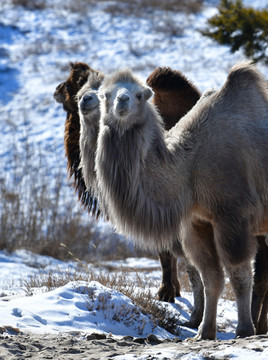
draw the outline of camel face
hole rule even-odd
[[[128,89],[124,88],[120,88],[117,92],[114,101],[113,106],[113,110],[114,114],[118,117],[127,117],[127,115],[131,112],[132,106],[132,98]]]
[[[54,99],[59,103],[64,103],[66,97],[65,92],[65,82],[62,83],[57,86],[53,96],[54,96]]]
[[[94,90],[88,90],[90,91],[86,91],[85,93],[79,101],[78,105],[79,107],[80,112],[85,116],[86,116],[93,113],[94,112],[98,111],[99,107],[99,100],[97,94],[98,93]]]
[[[134,82],[122,82],[118,81],[120,82],[115,83],[103,92],[101,88],[100,90],[99,96],[102,104],[105,108],[105,113],[112,115],[113,120],[120,128],[125,130],[137,123],[141,122],[141,115],[143,112],[144,105],[151,96],[153,91],[148,87],[144,86]]]

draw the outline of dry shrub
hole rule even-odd
[[[68,271],[60,272],[51,271],[47,273],[40,271],[40,273],[29,278],[22,283],[27,295],[32,295],[32,288],[41,288],[45,291],[53,290],[58,287],[63,286],[72,281],[84,281],[88,282],[92,281],[96,281],[105,286],[114,290],[122,293],[131,299],[136,306],[136,311],[141,311],[145,314],[149,315],[155,326],[161,326],[173,334],[178,335],[179,333],[179,315],[174,317],[174,313],[169,311],[169,310],[165,304],[155,300],[155,296],[150,289],[155,287],[155,281],[147,279],[144,280],[136,273],[136,279],[130,278],[126,272],[109,273],[90,270],[81,263],[84,269],[74,271],[73,269]],[[99,298],[99,309],[105,309],[107,298],[104,297],[103,299]],[[130,318],[132,314],[128,314],[128,318]],[[118,318],[120,318],[120,313],[118,313]],[[120,311],[124,310],[122,307]],[[142,327],[140,331],[142,334]]]
[[[47,4],[46,5],[46,0],[11,0],[12,4],[16,6],[21,6],[26,8],[30,10],[41,10],[45,9]]]
[[[0,250],[4,249],[11,252],[17,249],[23,248],[38,254],[51,256],[62,260],[78,258],[85,261],[96,262],[103,260],[123,259],[127,257],[150,255],[149,253],[136,249],[122,237],[116,234],[111,230],[101,230],[94,219],[78,204],[77,196],[72,189],[68,189],[65,184],[67,175],[64,166],[64,159],[52,158],[50,164],[46,163],[45,157],[30,140],[26,129],[21,149],[17,147],[19,142],[16,138],[16,132],[13,136],[8,151],[12,156],[9,162],[10,168],[2,171],[0,178]]]
[[[119,14],[130,15],[141,15],[144,11],[149,12],[154,10],[183,12],[188,13],[196,13],[202,10],[203,0],[169,0],[165,1],[161,0],[134,0],[130,2],[129,0],[112,1],[102,0],[67,0],[62,5],[64,9],[73,12],[77,12],[84,14],[88,12],[92,6],[101,3],[105,11],[113,15]],[[17,6],[22,6],[31,10],[41,10],[51,6],[51,3],[46,0],[11,0],[12,3]]]
[[[83,258],[88,255],[89,242],[95,233],[93,221],[88,217],[87,222],[83,217],[83,211],[76,206],[76,198],[70,193],[70,197],[66,196],[64,167],[57,167],[60,162],[56,157],[53,164],[48,165],[44,161],[44,156],[31,144],[26,133],[22,149],[17,149],[16,135],[9,151],[14,156],[10,161],[10,169],[3,171],[0,180],[0,249],[11,252],[22,247],[36,253],[52,256],[61,259],[72,258],[60,244],[65,243],[72,252]]]
[[[154,10],[167,11],[179,12],[192,13],[196,13],[202,10],[203,0],[170,0],[166,1],[160,0],[134,0],[130,2],[127,0],[122,0],[120,1],[113,1],[109,2],[107,6],[104,7],[106,11],[114,15],[120,14],[129,15],[134,15],[138,16],[145,11],[150,12]],[[105,3],[107,1],[101,0]]]

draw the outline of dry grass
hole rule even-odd
[[[193,13],[201,11],[203,0],[169,0],[165,1],[159,0],[134,0],[130,2],[129,0],[116,0],[112,1],[102,0],[67,0],[63,5],[65,10],[68,10],[74,12],[86,13],[94,5],[101,3],[105,11],[113,15],[122,14],[129,16],[132,15],[140,15],[145,12],[150,12],[154,10]],[[41,10],[52,5],[45,0],[10,0],[16,6],[21,6],[33,10]]]
[[[2,169],[0,177],[0,250],[4,249],[10,252],[23,248],[38,254],[51,256],[63,260],[78,258],[85,261],[96,262],[100,260],[109,260],[122,259],[132,256],[143,256],[149,254],[134,248],[123,238],[115,234],[112,230],[101,232],[93,218],[78,204],[77,195],[66,187],[67,175],[64,165],[65,160],[56,155],[54,159],[50,156],[49,164],[39,148],[31,142],[27,130],[27,115],[25,112],[25,126],[19,130],[25,134],[23,142],[18,140],[17,129],[10,124],[7,119],[3,119],[10,128],[10,139],[6,151],[12,154],[8,162],[9,169]]]
[[[46,8],[47,6],[46,0],[11,0],[12,3],[16,6],[21,6],[31,10],[42,10]]]
[[[87,214],[78,204],[77,197],[73,190],[66,192],[66,172],[63,166],[59,167],[58,164],[64,163],[62,159],[51,159],[51,165],[44,162],[45,157],[29,141],[26,133],[25,141],[20,149],[17,148],[16,135],[12,141],[8,151],[14,156],[9,162],[11,168],[2,172],[0,179],[0,250],[4,249],[10,252],[23,248],[38,254],[51,256],[63,260],[77,258],[95,263],[100,260],[123,259],[130,256],[140,256],[142,252],[133,248],[121,237],[112,232],[100,232],[94,219]],[[49,168],[54,164],[54,169]]]
[[[197,0],[170,0],[166,1],[158,0],[134,0],[130,2],[127,0],[121,0],[119,1],[111,1],[106,5],[105,10],[110,13],[116,15],[116,14],[133,15],[140,15],[141,13],[148,12],[155,10],[191,13],[196,13],[201,10],[203,1]],[[105,0],[100,0],[104,3],[108,2]]]

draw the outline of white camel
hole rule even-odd
[[[80,157],[80,166],[85,183],[87,188],[96,196],[98,195],[95,170],[94,168],[95,164],[95,154],[96,150],[100,116],[99,99],[97,95],[97,92],[103,80],[104,76],[101,72],[96,72],[89,74],[87,81],[77,94],[78,107],[80,123],[80,135],[79,139]]]
[[[97,145],[96,162],[97,183],[113,223],[119,231],[131,236],[146,247],[173,249],[174,245],[173,239],[177,237],[181,239],[185,253],[201,273],[205,291],[205,306],[204,313],[197,337],[203,339],[214,339],[216,335],[216,319],[217,303],[224,285],[224,266],[229,277],[236,296],[238,311],[238,325],[236,331],[237,336],[251,336],[255,331],[251,316],[252,266],[251,261],[255,255],[256,243],[253,235],[266,234],[268,230],[268,98],[266,82],[254,66],[248,63],[244,63],[234,66],[221,90],[210,92],[203,96],[193,109],[181,119],[179,123],[165,135],[162,120],[155,107],[148,100],[153,93],[129,70],[122,70],[105,78],[99,91],[101,106],[100,128]],[[208,236],[204,229],[209,222],[214,230],[212,236]]]

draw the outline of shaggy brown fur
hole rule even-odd
[[[255,261],[254,284],[253,288],[252,305],[252,316],[254,324],[256,327],[256,334],[266,334],[268,330],[267,322],[268,302],[268,247],[264,237],[258,237],[258,247]]]
[[[90,73],[99,73],[83,62],[76,62],[74,63],[70,62],[70,75],[66,81],[58,85],[54,93],[54,97],[56,101],[63,104],[63,107],[67,114],[65,125],[64,142],[65,152],[67,159],[67,170],[69,174],[69,178],[73,177],[73,185],[78,195],[78,197],[82,204],[90,211],[95,212],[97,207],[97,201],[86,187],[82,175],[81,169],[79,168],[80,162],[79,140],[80,132],[80,122],[76,97],[77,93],[85,83]]]
[[[220,91],[210,92],[203,96],[194,108],[165,136],[163,129],[162,120],[153,106],[148,101],[151,92],[129,71],[118,72],[105,80],[100,90],[101,104],[101,118],[96,160],[97,180],[112,221],[119,231],[133,236],[140,242],[150,247],[162,248],[172,248],[175,237],[179,235],[182,240],[184,250],[200,272],[205,286],[205,310],[197,338],[214,339],[216,334],[216,312],[218,298],[223,288],[224,276],[222,265],[224,265],[236,295],[238,310],[237,336],[248,336],[254,333],[250,310],[252,283],[251,260],[255,253],[256,242],[251,235],[268,232],[267,197],[268,170],[266,165],[268,160],[268,98],[266,82],[252,65],[242,64],[232,69],[225,84]],[[208,221],[213,227],[214,238],[210,239],[203,229]]]
[[[163,67],[154,70],[147,80],[147,84],[153,89],[154,93],[153,102],[159,110],[164,122],[165,129],[168,130],[172,128],[178,121],[181,118],[193,107],[200,98],[201,94],[197,88],[180,72],[167,67],[168,68]]]

